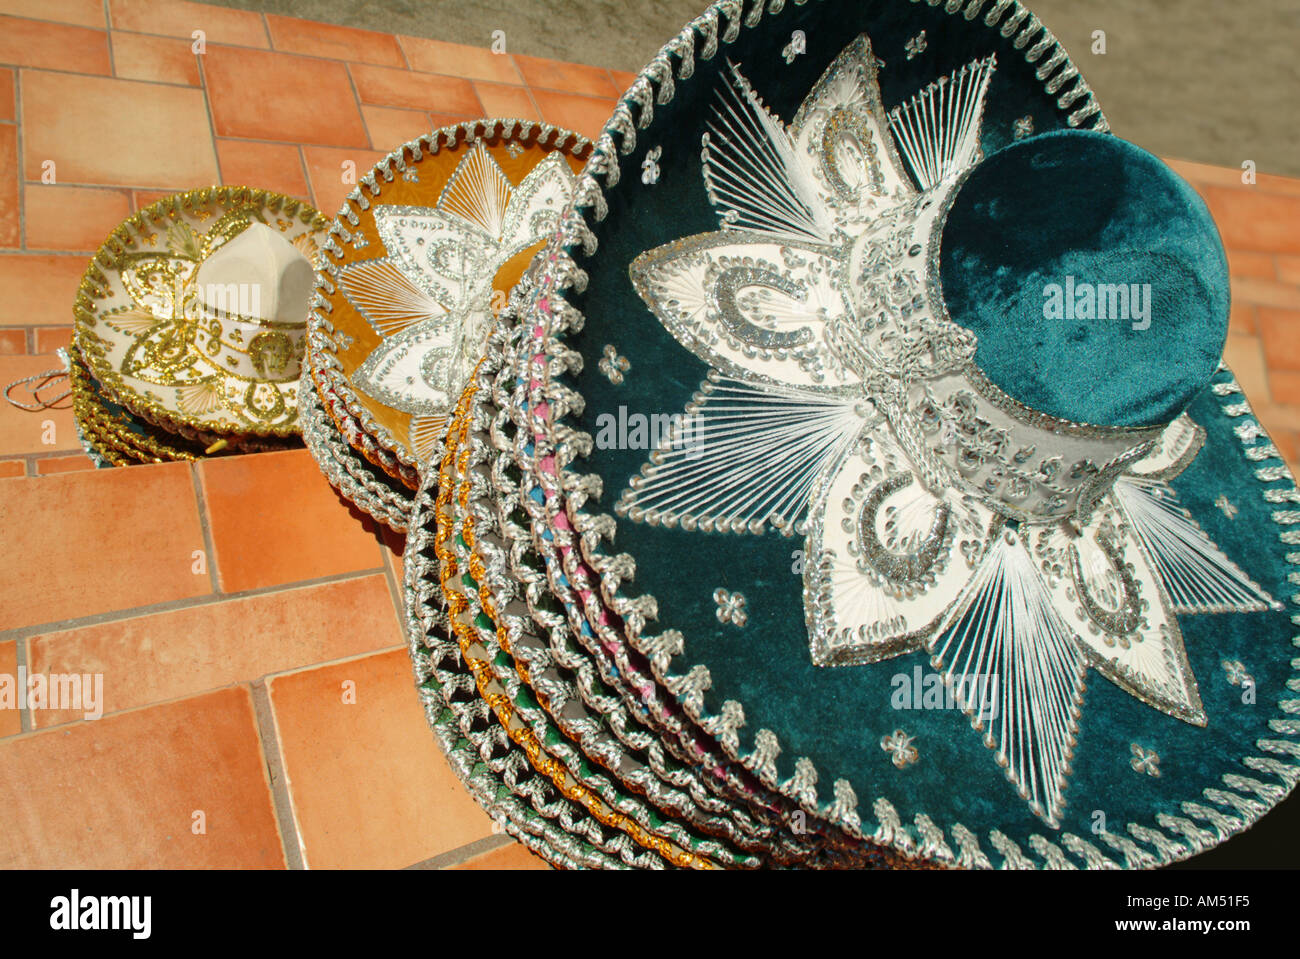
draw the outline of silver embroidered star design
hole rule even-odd
[[[411,415],[408,444],[417,461],[423,462],[432,451],[447,416],[478,359],[493,321],[492,296],[495,275],[508,260],[550,236],[573,192],[574,176],[562,154],[550,153],[517,185],[511,183],[482,140],[468,146],[434,206],[375,205],[373,218],[386,255],[342,267],[339,280],[343,293],[382,340],[352,375],[353,387],[387,406]]]
[[[662,444],[615,504],[619,515],[700,535],[761,535],[770,530],[804,538],[804,617],[815,664],[853,667],[919,651],[932,661],[1028,808],[1053,827],[1059,826],[1090,669],[1169,716],[1201,726],[1208,721],[1185,652],[1177,614],[1270,609],[1274,601],[1211,542],[1168,484],[1196,455],[1205,433],[1184,414],[1154,441],[1133,439],[1121,429],[1084,439],[1002,416],[988,405],[971,335],[947,318],[930,263],[936,217],[962,178],[980,159],[980,129],[995,58],[974,61],[888,111],[882,102],[871,44],[863,35],[841,53],[808,93],[789,126],[768,109],[735,63],[702,136],[703,180],[721,228],[644,252],[629,267],[633,285],[672,337],[712,368],[690,405],[698,443],[688,452]],[[973,700],[976,664],[996,663],[996,703]],[[724,591],[717,592],[719,622],[730,621]],[[981,724],[977,711],[993,707],[997,726]]]
[[[1026,138],[1032,135],[1034,131],[1034,122],[1032,116],[1027,115],[1014,121],[1013,126],[1013,138],[1017,140]]]
[[[748,621],[747,604],[746,598],[739,592],[732,592],[723,588],[719,588],[714,591],[713,597],[716,607],[716,615],[719,622],[726,624],[730,623],[738,627],[744,627]]]
[[[890,754],[891,761],[897,768],[902,769],[918,760],[919,756],[917,748],[912,745],[915,737],[907,735],[902,729],[896,729],[892,733],[881,738],[880,743],[881,749]]]
[[[612,383],[616,385],[621,384],[624,380],[624,374],[630,367],[629,361],[618,353],[616,348],[612,345],[606,345],[603,350],[602,357],[598,363],[598,370]]]
[[[1136,772],[1159,778],[1161,773],[1159,767],[1160,757],[1155,751],[1146,749],[1137,743],[1132,743],[1131,748],[1132,755],[1130,761],[1131,768]]]

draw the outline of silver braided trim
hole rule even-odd
[[[478,697],[476,684],[461,659],[458,645],[449,636],[445,611],[440,606],[441,591],[427,585],[437,579],[437,559],[432,557],[432,537],[416,525],[404,553],[404,609],[408,646],[425,714],[448,761],[471,795],[505,830],[553,865],[563,868],[626,868],[625,854],[640,868],[663,868],[664,863],[652,854],[637,857],[626,834],[609,839],[609,832],[580,806],[560,795],[553,785],[538,774],[499,724],[487,703]],[[433,498],[426,489],[415,497],[413,516],[418,522],[423,514],[433,511]]]
[[[624,620],[628,642],[648,657],[660,685],[683,681],[670,667],[681,656],[642,634],[656,607],[653,597],[627,598],[619,588],[629,579],[629,564],[605,555],[603,541],[611,542],[617,524],[612,516],[583,512],[582,501],[565,503],[570,490],[599,489],[600,478],[576,475],[564,468],[591,440],[564,422],[571,412],[581,409],[581,397],[552,380],[548,367],[521,357],[515,372],[525,377],[514,399],[528,405],[527,432],[540,434],[534,457],[554,455],[558,474],[534,473],[539,486],[554,499],[550,511],[565,510],[586,563],[602,575],[601,595],[606,605]],[[1279,801],[1295,781],[1288,773],[1282,786],[1227,772],[1221,788],[1206,788],[1202,795],[1209,805],[1189,801],[1181,806],[1194,828],[1168,817],[1156,826],[1128,824],[1129,837],[1104,831],[1096,836],[1107,849],[1069,834],[1061,836],[1061,848],[1046,841],[1031,844],[1031,856],[996,829],[987,837],[1003,866],[1041,868],[1071,865],[1067,852],[1088,868],[1146,868],[1194,855],[1253,822],[1269,808],[1258,798],[1262,791],[1269,803]],[[580,244],[588,256],[595,245],[590,223],[602,221],[608,209],[603,190],[616,182],[625,123],[608,126],[582,175],[572,204],[547,254],[553,259],[526,316],[526,324],[542,329],[541,351],[550,357],[564,351],[560,337],[582,325],[581,314],[564,301],[565,292],[584,290],[587,278],[567,250]],[[1053,95],[1069,80],[1075,81],[1056,103],[1063,110],[1073,108],[1065,121],[1072,127],[1091,119],[1095,131],[1109,128],[1088,87],[1049,32],[1017,0],[997,0],[982,20],[986,27],[999,29],[1031,63],[1040,63],[1038,78]],[[734,0],[714,5],[663,49],[678,58],[678,81],[688,79],[694,73],[694,58],[710,59],[718,52],[720,28],[735,37],[745,5]],[[880,797],[872,804],[876,825],[854,823],[834,806],[803,805],[805,813],[833,820],[852,836],[867,836],[906,855],[916,854],[917,840],[888,801]],[[958,849],[957,864],[968,867],[992,867],[978,837],[958,822],[949,828]],[[1213,385],[1227,416],[1240,417],[1252,413],[1235,382]],[[1300,713],[1300,698],[1277,703],[1283,718],[1269,721],[1275,732],[1298,736],[1296,721],[1285,717]],[[1277,769],[1298,765],[1273,756],[1242,758],[1242,767],[1275,775]],[[951,0],[944,9],[951,15],[963,11],[972,22],[984,6],[984,0]],[[719,721],[688,698],[683,703],[691,719],[701,726]],[[1273,519],[1279,526],[1300,526],[1300,510],[1274,512]],[[937,850],[944,833],[927,818],[925,848]],[[667,102],[673,95],[649,69],[640,75],[661,92],[655,102]],[[733,739],[721,739],[719,745],[730,760],[747,764],[755,760],[739,756]],[[1259,482],[1292,482],[1283,470],[1265,468]],[[803,783],[773,784],[798,802]],[[748,22],[757,23],[763,14],[762,3],[751,2]],[[1267,457],[1244,442],[1247,457],[1258,463]],[[536,414],[537,403],[548,404],[546,417]],[[909,0],[937,6],[942,0]]]
[[[656,825],[646,804],[623,790],[599,766],[615,770],[639,792],[644,792],[668,816],[699,818],[685,794],[663,790],[643,764],[627,754],[590,713],[579,718],[565,711],[568,700],[565,685],[545,647],[539,643],[525,619],[508,611],[519,607],[518,584],[509,569],[507,556],[496,542],[502,537],[497,514],[497,493],[486,476],[492,452],[484,432],[490,424],[489,412],[480,405],[491,389],[481,380],[472,417],[476,422],[468,441],[467,476],[470,486],[469,507],[462,507],[457,496],[452,497],[453,530],[461,530],[467,517],[474,518],[476,554],[485,566],[484,581],[478,584],[491,592],[498,622],[512,638],[513,657],[505,654],[495,630],[475,626],[478,640],[520,718],[530,726],[548,753],[561,762],[575,779],[593,790],[612,808],[627,816],[647,831],[722,864],[752,867],[762,864],[754,856],[688,833],[679,822],[669,819]],[[519,696],[525,685],[515,665],[515,656],[526,665],[534,689],[549,700],[546,710]],[[470,569],[470,552],[458,537],[453,544],[461,569]],[[483,611],[477,591],[462,590],[471,611],[470,620]],[[595,770],[581,768],[588,758],[598,766]],[[567,740],[553,736],[557,726]],[[763,848],[750,840],[751,852]],[[500,505],[508,512],[512,505],[503,500]]]
[[[648,685],[641,668],[629,661],[622,637],[600,621],[604,611],[595,597],[585,603],[574,595],[571,584],[583,584],[586,573],[578,567],[575,553],[561,558],[554,545],[571,545],[570,535],[553,527],[553,513],[508,479],[511,464],[523,463],[524,483],[538,479],[538,464],[527,454],[527,430],[517,430],[523,415],[510,400],[517,373],[513,350],[508,349],[495,380],[491,442],[500,451],[491,473],[497,497],[499,528],[511,564],[508,575],[521,584],[529,615],[548,638],[553,660],[573,673],[583,703],[594,714],[602,717],[622,743],[643,753],[656,776],[688,791],[693,801],[708,815],[724,815],[735,822],[736,836],[757,838],[775,861],[808,864],[816,846],[772,829],[783,818],[773,813],[770,798],[759,804],[730,773],[723,782],[696,766],[720,762],[701,751],[699,733],[662,726],[660,714],[647,717],[638,687]],[[564,607],[568,617],[539,607],[536,599],[553,595]],[[725,734],[728,723],[743,724],[743,716],[724,708],[724,715],[714,727]],[[524,530],[511,517],[520,510],[529,516],[531,530]],[[670,770],[663,751],[665,745],[684,766]],[[670,698],[651,704],[657,714],[672,708]],[[489,364],[494,362],[499,339],[489,344]],[[618,691],[618,697],[598,692],[598,686]],[[518,339],[519,328],[510,329],[512,341]],[[607,646],[617,648],[611,664]],[[576,636],[582,648],[573,648]]]
[[[373,518],[400,533],[406,532],[411,506],[411,494],[394,490],[396,483],[381,474],[346,442],[333,421],[323,408],[309,372],[305,370],[299,388],[299,417],[305,444],[324,475],[338,492]]]

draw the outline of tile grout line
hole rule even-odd
[[[305,851],[295,815],[281,748],[276,720],[267,684],[264,677],[251,684],[253,706],[266,774],[269,780],[269,789],[287,868],[294,870],[306,870]]]
[[[207,557],[206,565],[212,594],[219,596],[224,595],[221,587],[214,541],[211,532],[207,507],[201,478],[199,474],[199,464],[191,462],[190,466],[191,484],[194,492],[200,525]]]
[[[354,105],[357,111],[357,115],[361,119],[362,127],[365,131],[367,143],[371,151],[375,150],[369,128],[365,121],[365,116],[362,108],[362,104],[352,71],[352,62],[344,62],[345,72],[348,78],[348,82],[354,98]]]
[[[314,579],[254,588],[233,593],[203,594],[149,605],[106,612],[79,618],[50,621],[0,632],[0,641],[26,638],[47,633],[68,631],[162,613],[175,612],[229,601],[254,598],[294,589],[304,589],[376,575],[384,571],[383,566],[360,570],[356,570]]]
[[[172,705],[212,695],[232,688],[249,687],[256,682],[265,682],[279,677],[337,667],[372,657],[406,650],[404,643],[357,653],[315,663],[289,667],[266,673],[256,678],[245,677],[231,680],[222,685],[186,692],[181,692],[167,698],[137,703],[129,706],[105,711],[96,721],[79,718],[62,720],[0,738],[0,745],[25,737],[42,735],[58,729],[69,731],[74,727],[90,722],[100,722],[143,711]]]
[[[407,638],[406,634],[404,604],[404,590],[401,584],[396,583],[396,576],[389,556],[384,555],[384,574],[397,619],[398,631],[405,643]],[[382,532],[377,524],[375,531],[376,538],[380,541],[381,546],[387,555],[388,545],[384,543]]]
[[[472,858],[507,847],[516,841],[510,835],[502,834],[482,838],[406,867],[405,870],[434,870],[443,869],[463,863]]]
[[[27,701],[26,690],[21,690],[23,705],[19,708],[20,726],[20,735],[34,731],[33,721],[30,710],[26,703]],[[28,665],[28,639],[16,639],[15,644],[16,668],[23,671]]]
[[[221,166],[220,152],[217,148],[217,137],[211,102],[206,80],[206,66],[204,60],[206,56],[206,45],[202,55],[195,54],[200,82],[199,88],[202,94],[210,135],[210,146],[215,164],[219,183],[225,182]]]

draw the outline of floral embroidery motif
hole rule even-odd
[[[598,363],[598,370],[608,378],[611,383],[618,385],[624,381],[624,374],[630,367],[629,361],[618,353],[614,345],[605,345],[602,357]]]
[[[1032,135],[1034,131],[1034,122],[1032,116],[1027,115],[1014,121],[1013,126],[1013,138],[1017,140],[1023,139]]]
[[[797,57],[806,51],[806,36],[802,30],[795,30],[792,33],[790,42],[782,49],[782,56],[786,64],[792,64]]]
[[[1231,686],[1254,686],[1254,678],[1246,669],[1243,663],[1239,661],[1223,659],[1221,665],[1225,672],[1227,680]]]
[[[926,50],[927,46],[926,32],[923,30],[918,34],[907,41],[904,46],[907,60],[911,60],[918,55]]]
[[[997,663],[998,714],[1008,721],[980,735],[1034,813],[1058,826],[1090,668],[1153,708],[1197,725],[1207,722],[1175,614],[1268,608],[1273,601],[1214,545],[1181,506],[1168,481],[1196,455],[1198,427],[1183,415],[1156,441],[1122,431],[1062,430],[1030,409],[993,402],[974,360],[975,337],[946,318],[936,286],[937,219],[964,173],[978,161],[980,126],[995,59],[975,61],[886,112],[869,41],[863,35],[840,54],[810,91],[788,126],[768,109],[734,63],[702,141],[703,178],[721,228],[644,252],[629,268],[635,288],[666,330],[712,369],[690,407],[713,442],[689,456],[664,444],[620,496],[615,510],[636,522],[677,526],[688,533],[756,535],[770,529],[805,537],[804,598],[811,659],[820,666],[852,666],[923,650],[957,689],[973,689],[970,663]],[[733,594],[715,591],[719,621],[733,621]],[[961,695],[958,703],[968,714],[985,705]]]
[[[660,175],[660,169],[658,161],[662,154],[662,147],[658,146],[648,151],[642,162],[642,184],[652,185],[658,182]]]
[[[1148,750],[1134,742],[1131,746],[1132,757],[1129,762],[1134,771],[1158,778],[1162,775],[1159,768],[1160,756],[1153,750]]]
[[[724,624],[730,623],[738,627],[744,627],[748,621],[747,604],[746,598],[739,592],[731,592],[722,588],[717,588],[712,595],[717,608],[716,613],[717,619]]]
[[[881,749],[890,754],[891,761],[897,768],[902,769],[918,760],[919,756],[918,750],[912,744],[915,738],[906,734],[902,729],[896,729],[890,734],[881,738],[880,743]]]
[[[1227,519],[1233,519],[1238,515],[1239,510],[1234,504],[1229,501],[1225,495],[1219,495],[1214,502],[1215,507],[1219,509]]]

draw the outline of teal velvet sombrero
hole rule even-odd
[[[1251,824],[1285,796],[1300,775],[1294,672],[1297,488],[1221,360],[1228,307],[1227,269],[1218,235],[1201,200],[1156,158],[1110,135],[1090,91],[1051,34],[1017,2],[720,3],[694,22],[641,74],[599,141],[524,320],[537,341],[518,371],[518,397],[537,435],[519,466],[539,477],[556,531],[571,538],[599,579],[598,602],[699,728],[805,814],[908,854],[967,866],[1148,866],[1196,854]]]

